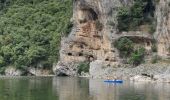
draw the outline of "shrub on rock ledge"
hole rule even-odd
[[[126,57],[130,55],[131,53],[132,51],[133,53],[133,48],[134,44],[133,46],[133,41],[126,37],[124,37],[119,39],[114,43],[114,46],[119,50],[120,54],[121,57]]]
[[[142,63],[143,62],[144,62],[145,49],[142,47],[134,51],[131,55],[130,60],[129,58],[129,63],[135,65],[136,66]]]
[[[81,73],[81,72],[85,72],[85,73],[89,72],[89,68],[90,68],[89,62],[81,62],[77,67],[79,76]]]

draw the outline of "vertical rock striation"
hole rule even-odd
[[[116,65],[119,63],[118,58],[117,52],[113,46],[112,47],[112,42],[116,37],[117,30],[116,26],[117,24],[117,20],[116,16],[117,14],[117,10],[120,6],[127,5],[129,5],[128,4],[130,0],[74,0],[73,19],[74,26],[69,36],[62,39],[60,54],[60,61],[54,68],[54,72],[58,75],[62,74],[71,75],[76,75],[76,64],[79,62],[89,61],[90,62],[96,60],[102,60]]]
[[[157,25],[155,36],[156,41],[157,39],[158,47],[158,55],[162,57],[166,57],[170,56],[170,0],[160,0],[158,4],[157,5],[156,11]]]

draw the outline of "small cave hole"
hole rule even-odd
[[[150,42],[147,42],[147,46],[150,46]]]
[[[117,52],[115,50],[111,50],[111,52]]]
[[[108,57],[106,60],[105,58],[105,61],[109,61]]]
[[[78,21],[81,23],[79,24],[85,23],[88,21],[85,19],[83,20]]]
[[[83,56],[83,53],[79,53],[79,56]]]
[[[72,56],[73,54],[72,53],[68,53],[68,56]]]
[[[95,59],[93,55],[89,55],[88,57],[88,61],[94,61]]]
[[[84,47],[81,43],[80,48],[83,49],[84,49]]]
[[[98,18],[98,16],[96,12],[91,8],[90,7],[89,12],[90,16],[89,16],[91,20],[97,20]]]
[[[59,73],[58,76],[64,76],[62,77],[66,76],[64,77],[69,76],[65,73]]]
[[[82,9],[80,10],[84,13],[80,16],[84,16],[82,17],[84,18],[78,21],[82,24],[83,23],[89,22],[87,21],[91,20],[89,21],[96,20],[98,19],[98,14],[91,8],[85,8],[87,9]]]

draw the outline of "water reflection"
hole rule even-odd
[[[150,83],[130,82],[125,82],[122,84],[108,84],[103,82],[103,80],[99,80],[82,78],[78,78],[58,77],[23,77],[19,78],[3,78],[5,79],[0,78],[0,100],[170,100],[170,84]]]
[[[0,100],[58,100],[56,95],[53,95],[52,90],[52,86],[51,81],[52,83],[52,78],[34,77],[20,77],[18,78],[8,78],[0,79]]]
[[[96,80],[92,79],[88,80],[89,79],[71,78],[54,78],[53,81],[54,91],[58,92],[59,100],[170,100],[170,84],[147,83],[133,82],[128,82],[128,81],[123,84],[112,84],[104,83],[103,80]]]
[[[55,93],[58,93],[59,99],[60,100],[91,100],[88,98],[89,92],[88,93],[89,86],[89,81],[88,79],[74,78],[68,78],[64,77],[66,78],[54,78],[53,81],[53,88]]]
[[[115,84],[105,83],[101,80],[90,80],[89,85],[90,83],[90,89],[89,87],[90,93],[90,94],[93,98],[93,100],[119,100],[119,96],[118,96],[120,91],[119,91],[122,84]]]

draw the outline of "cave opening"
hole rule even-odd
[[[73,56],[73,54],[72,53],[68,53],[68,56]]]
[[[84,49],[84,45],[82,44],[81,43],[79,47],[82,49]]]
[[[147,42],[147,46],[150,46],[150,42]]]
[[[82,9],[80,10],[80,14],[79,18],[80,18],[79,22],[81,23],[85,23],[89,21],[96,21],[98,18],[98,14],[91,8],[85,8],[87,9]]]
[[[87,59],[88,59],[89,62],[91,62],[95,60],[94,56],[92,55],[88,55]]]
[[[109,61],[108,57],[106,60],[105,58],[105,61]]]
[[[89,10],[90,19],[93,20],[97,20],[98,18],[98,16],[96,12],[91,8]]]
[[[79,53],[79,56],[83,56],[83,53]]]

